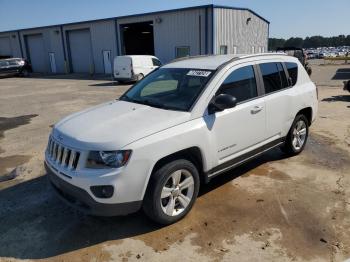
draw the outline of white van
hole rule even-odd
[[[114,60],[114,78],[118,81],[122,82],[131,81],[138,81],[140,80],[155,69],[161,66],[161,62],[158,58],[154,56],[144,55],[132,55],[130,56],[116,56]]]

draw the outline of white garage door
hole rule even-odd
[[[48,72],[49,70],[47,69],[48,65],[47,60],[48,59],[46,54],[45,53],[43,38],[42,34],[37,34],[35,35],[30,35],[26,36],[27,50],[29,53],[29,58],[34,72]]]
[[[0,37],[0,56],[12,56],[12,51],[10,42],[10,38],[8,37]]]
[[[72,67],[72,71],[78,73],[89,73],[93,63],[92,56],[92,51],[90,31],[89,29],[85,29],[81,30],[73,30],[68,32],[69,46],[71,62]]]

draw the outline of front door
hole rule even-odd
[[[111,55],[111,51],[109,50],[104,50],[103,52],[103,56],[104,68],[105,74],[111,74],[112,72],[112,68]]]
[[[234,108],[215,113],[213,127],[212,131],[216,141],[217,161],[217,166],[234,159],[260,146],[265,141],[265,100],[261,93],[256,80],[256,72],[253,64],[246,64],[233,67],[227,72],[223,78],[221,85],[216,94],[229,94],[236,97],[238,104]]]
[[[51,71],[53,74],[57,73],[56,64],[55,58],[55,54],[53,53],[49,53],[49,57],[50,63]]]

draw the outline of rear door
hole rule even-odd
[[[132,71],[131,73],[132,67],[132,61],[131,57],[127,56],[119,56],[115,58],[114,63],[114,74],[115,78],[130,79],[132,76]]]
[[[135,73],[135,75],[141,74],[144,76],[145,76],[151,72],[152,70],[153,72],[153,66],[151,58],[146,56],[137,56],[133,58],[133,65]]]
[[[293,90],[288,83],[288,82],[283,62],[275,62],[267,61],[259,64],[259,67],[265,92],[266,110],[266,130],[268,138],[272,140],[282,138],[285,136],[289,129],[294,118],[291,108],[293,108]]]
[[[103,52],[103,56],[104,70],[105,74],[111,74],[112,72],[111,54],[111,51],[109,50],[104,50]]]

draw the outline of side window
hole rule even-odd
[[[153,66],[157,66],[160,67],[161,66],[161,62],[158,60],[154,58],[152,58],[152,60]]]
[[[225,80],[219,90],[219,93],[229,94],[236,97],[238,103],[254,98],[258,96],[257,91],[257,86],[253,66],[247,66],[238,69],[232,72]]]
[[[298,64],[290,62],[285,63],[286,66],[289,74],[289,78],[290,77],[292,82],[292,86],[293,86],[297,83],[298,77]]]
[[[1,65],[0,63],[1,67],[5,67],[9,66],[9,65],[8,61],[0,61]]]
[[[228,53],[228,49],[227,45],[221,45],[220,48],[220,54],[227,54]]]
[[[176,47],[176,58],[187,57],[185,56],[190,56],[190,47]]]
[[[8,61],[9,65],[12,66],[17,66],[18,64],[18,62],[14,60],[12,60]]]
[[[283,70],[283,68],[280,63],[264,63],[259,65],[262,75],[265,89],[265,93],[268,94],[282,89],[288,86],[289,85],[285,83],[286,86],[283,85],[282,82],[280,71],[280,69]],[[280,66],[280,68],[279,69],[279,64]]]

